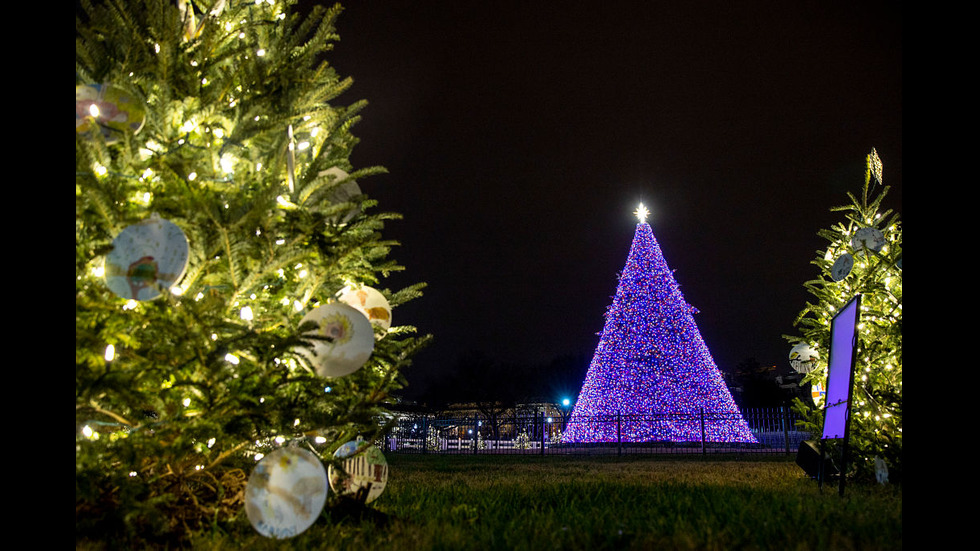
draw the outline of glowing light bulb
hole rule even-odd
[[[107,362],[113,361],[115,354],[114,345],[108,344],[105,349],[104,357]]]
[[[97,104],[93,103],[92,103],[89,108],[89,113],[91,117],[98,118],[100,115],[100,110]]]
[[[219,161],[220,166],[222,171],[226,174],[231,174],[234,170],[234,159],[231,155],[226,153],[227,154],[222,155]]]

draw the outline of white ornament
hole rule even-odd
[[[184,233],[175,224],[155,216],[124,229],[113,241],[113,250],[106,256],[104,269],[106,283],[110,290],[122,298],[140,300],[150,300],[155,298],[182,278],[186,270],[189,256],[189,245]]]
[[[819,356],[816,350],[806,343],[797,343],[791,350],[789,356],[791,367],[796,371],[800,373],[807,373],[811,371],[815,368],[817,360]]]
[[[373,352],[375,340],[373,328],[365,315],[347,304],[341,303],[332,303],[317,308],[308,313],[300,323],[315,322],[317,327],[314,331],[306,334],[325,338],[325,340],[310,340],[313,344],[312,352],[306,348],[298,348],[298,353],[306,358],[320,377],[338,377],[345,376],[358,370],[367,362]]]
[[[350,178],[348,173],[337,167],[332,167],[319,173],[319,177],[328,177],[334,187],[328,192],[327,199],[333,204],[348,202],[363,193],[356,181]],[[360,207],[355,207],[342,217],[333,221],[341,225],[351,221],[360,211]]]
[[[331,465],[328,470],[331,489],[338,494],[350,496],[363,503],[369,503],[377,499],[383,492],[387,482],[388,474],[388,465],[383,453],[376,447],[359,440],[345,443],[333,454],[336,459],[344,459],[341,469]]]
[[[889,474],[887,465],[883,459],[879,456],[875,456],[875,469],[876,479],[879,484],[885,484],[888,482],[888,478]]]
[[[826,390],[823,385],[823,384],[817,381],[813,381],[811,384],[811,398],[813,402],[816,407],[822,407],[824,399],[826,395]]]
[[[875,228],[870,227],[866,227],[857,230],[852,238],[851,243],[853,249],[858,252],[866,249],[875,252],[880,252],[885,243],[885,238],[881,231]]]
[[[145,106],[121,88],[110,84],[76,85],[76,133],[83,134],[100,131],[108,144],[116,143],[127,131],[138,133],[143,127],[145,120]]]
[[[339,294],[339,300],[353,307],[364,314],[373,325],[381,329],[381,337],[391,327],[391,316],[392,310],[388,301],[380,291],[368,286],[361,286],[355,287],[347,286]]]
[[[299,448],[280,448],[265,456],[251,473],[246,486],[245,499],[246,514],[253,527],[263,536],[281,539],[292,537],[304,531],[314,523],[321,513],[327,497],[328,485],[326,470],[318,457],[310,451]]]
[[[850,272],[854,263],[852,255],[848,253],[844,253],[836,260],[831,269],[831,275],[833,280],[838,282],[843,280]]]

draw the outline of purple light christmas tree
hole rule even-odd
[[[702,441],[702,416],[704,441],[757,443],[731,396],[693,318],[694,309],[686,303],[649,225],[644,221],[648,212],[641,203],[636,213],[639,219],[629,255],[613,301],[606,314],[606,322],[563,439],[567,442],[639,442],[652,441],[697,442]]]

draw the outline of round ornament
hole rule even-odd
[[[814,404],[818,408],[822,406],[825,398],[826,393],[826,389],[824,388],[823,384],[817,381],[813,381],[811,384],[811,398]]]
[[[189,254],[188,241],[179,227],[169,221],[155,216],[127,227],[113,241],[113,249],[105,258],[105,281],[110,290],[122,298],[140,300],[152,300],[182,278],[187,267]]]
[[[368,286],[350,287],[343,288],[339,295],[339,300],[353,307],[363,313],[373,325],[381,329],[382,334],[388,330],[391,324],[391,307],[388,301],[380,291]]]
[[[330,486],[333,491],[340,495],[352,496],[356,501],[366,504],[376,500],[383,492],[387,482],[388,474],[388,465],[383,453],[376,447],[361,440],[344,443],[333,455],[338,459],[344,459],[340,468],[331,465],[328,470]]]
[[[332,167],[319,173],[318,176],[324,177],[328,177],[334,187],[328,192],[327,198],[332,204],[336,204],[351,201],[358,196],[362,195],[362,191],[356,181],[350,178],[347,172],[337,167]],[[360,207],[354,207],[344,215],[335,218],[332,222],[342,225],[350,222],[360,211]]]
[[[833,280],[838,282],[843,280],[850,272],[854,263],[852,255],[848,253],[844,253],[836,260],[831,269],[831,275]]]
[[[791,366],[797,373],[807,373],[811,371],[815,368],[817,360],[819,356],[816,350],[806,343],[797,343],[791,350],[789,356]]]
[[[885,238],[882,232],[876,228],[866,227],[857,230],[851,240],[851,245],[855,251],[861,251],[866,249],[875,252],[879,252],[883,247],[885,243]]]
[[[326,471],[320,459],[310,451],[299,448],[280,448],[265,456],[256,466],[250,475],[246,486],[245,497],[246,514],[253,527],[263,536],[284,539],[300,534],[312,525],[320,515],[327,497],[328,483]]]
[[[145,106],[121,88],[110,84],[76,85],[76,133],[81,134],[100,130],[108,143],[116,142],[127,130],[135,133],[141,130],[145,121]]]
[[[316,322],[317,330],[306,334],[324,338],[320,340],[314,340],[312,351],[306,348],[299,349],[299,353],[306,357],[318,375],[324,377],[341,377],[357,371],[366,363],[373,351],[375,342],[373,328],[365,315],[347,304],[338,302],[315,308],[304,317],[301,323]]]

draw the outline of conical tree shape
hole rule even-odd
[[[715,442],[756,442],[730,394],[693,318],[693,309],[684,299],[649,225],[641,221],[637,226],[631,249],[612,304],[607,311],[604,329],[587,373],[564,438],[565,442],[652,441],[702,441],[701,415],[705,415],[704,440]]]

